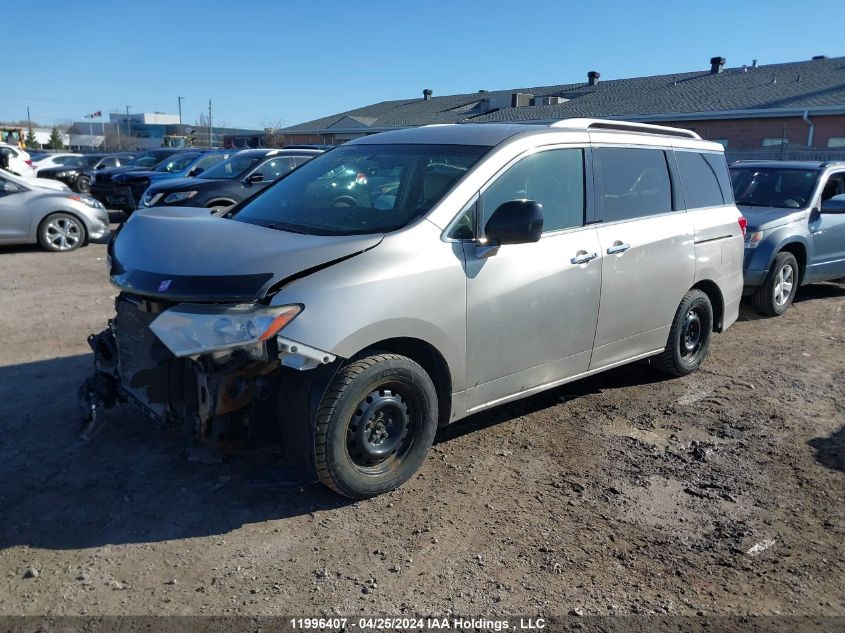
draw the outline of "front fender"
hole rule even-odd
[[[771,235],[767,235],[757,248],[745,248],[744,267],[745,286],[757,286],[762,285],[775,258],[788,245],[797,244],[803,247],[807,256],[807,261],[811,261],[813,256],[813,248],[812,241],[807,233],[806,228],[802,227],[801,232],[796,232],[796,226],[793,224],[780,227],[772,231]],[[804,272],[802,269],[802,282]]]

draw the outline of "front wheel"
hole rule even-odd
[[[85,242],[86,234],[84,225],[78,218],[66,213],[54,213],[45,218],[39,227],[38,238],[40,245],[47,250],[57,252],[64,252],[74,250]]]
[[[434,438],[437,427],[438,405],[436,390],[430,377],[420,365],[405,356],[385,353],[375,353],[348,364],[338,372],[323,397],[317,413],[314,446],[317,468],[321,482],[341,494],[356,499],[368,498],[395,489],[405,482],[419,469]]]
[[[706,355],[712,335],[714,318],[712,306],[708,296],[700,290],[694,289],[686,293],[674,317],[665,349],[661,354],[652,359],[653,365],[659,370],[677,376],[684,376],[698,369]]]
[[[791,304],[797,290],[798,271],[799,271],[797,260],[793,254],[788,252],[781,252],[775,258],[763,284],[757,288],[752,298],[752,306],[759,315],[772,317],[782,315]]]
[[[85,175],[80,175],[76,181],[76,188],[79,193],[89,194],[91,190],[91,180],[89,176]]]

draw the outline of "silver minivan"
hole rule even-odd
[[[101,409],[131,401],[163,423],[185,424],[196,439],[222,453],[242,434],[263,437],[276,433],[320,480],[341,494],[363,499],[398,487],[420,467],[439,427],[503,403],[647,357],[657,369],[682,376],[700,367],[714,331],[721,332],[736,320],[741,296],[744,220],[735,205],[722,147],[685,130],[615,121],[572,119],[546,125],[470,124],[429,126],[367,136],[328,151],[218,218],[196,208],[147,209],[132,215],[110,246],[110,279],[120,290],[110,327],[90,339],[97,370],[80,391],[91,432]]]

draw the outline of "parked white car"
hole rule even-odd
[[[39,160],[33,162],[32,166],[37,176],[39,170],[46,168],[60,167],[68,165],[79,165],[82,154],[76,153],[55,153],[44,156]]]
[[[4,168],[16,175],[28,178],[34,178],[35,174],[29,154],[16,146],[5,143],[0,143],[0,168]]]

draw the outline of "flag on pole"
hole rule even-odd
[[[101,118],[102,116],[102,111],[98,111],[93,113],[85,115],[84,118],[88,119]]]

